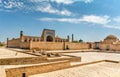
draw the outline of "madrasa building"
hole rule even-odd
[[[38,37],[34,36],[27,36],[23,34],[23,31],[20,32],[20,36],[19,38],[15,38],[11,39],[12,40],[7,39],[7,47],[17,48],[30,49],[38,49],[42,50],[40,49],[49,50],[64,50],[68,49],[73,50],[88,49],[90,48],[90,44],[86,43],[73,43],[74,37],[74,35],[72,35],[72,40],[70,43],[70,39],[68,35],[67,38],[62,38],[58,36],[55,35],[55,30],[45,29],[44,29],[41,35],[41,37],[37,36]]]
[[[38,37],[34,36],[27,36],[23,34],[23,31],[20,32],[20,36],[19,38],[15,38],[11,39],[12,40],[7,39],[7,47],[17,48],[28,49],[33,49],[48,50],[69,50],[67,49],[71,50],[75,50],[88,49],[94,49],[105,50],[116,51],[120,51],[120,41],[116,36],[112,35],[107,36],[103,41],[97,42],[76,42],[78,43],[73,42],[74,40],[74,36],[72,33],[72,40],[71,42],[69,36],[65,37],[67,38],[62,38],[58,36],[56,36],[55,31],[56,30],[44,29],[41,35],[41,37],[37,36]]]

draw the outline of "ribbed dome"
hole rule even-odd
[[[112,39],[117,40],[118,38],[117,37],[113,35],[110,35],[105,38],[106,39]]]

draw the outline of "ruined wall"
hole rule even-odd
[[[100,49],[104,50],[108,50],[106,49],[116,51],[120,51],[120,45],[118,44],[106,44],[102,43],[104,44],[98,44],[100,45]]]
[[[91,43],[91,48],[94,49],[96,48],[96,44],[95,43]]]
[[[99,44],[99,48],[102,50],[112,49],[112,45],[110,44],[103,44],[105,43],[101,44],[103,43]]]
[[[20,46],[20,40],[18,39],[11,39],[13,40],[8,40],[8,47],[19,48]]]
[[[65,45],[66,50],[68,46],[68,49],[73,50],[88,49],[90,48],[89,44],[85,43],[73,43],[67,42]]]
[[[20,48],[27,49],[31,48],[30,47],[30,42],[21,42],[20,44]]]
[[[116,51],[120,51],[120,44],[112,44],[102,43],[98,43],[99,48],[102,50],[109,50]],[[93,43],[92,46],[93,50],[94,49],[97,47],[95,43]]]
[[[0,59],[0,65],[12,65],[10,64],[14,65],[12,64],[16,65],[17,63],[17,65],[22,64],[31,64],[40,63],[46,61],[48,59],[45,57],[24,57],[22,58],[10,58]]]
[[[81,61],[81,57],[79,57],[67,55],[66,57],[60,58],[48,59],[48,62],[52,62],[59,61],[68,60],[72,62],[80,62]]]
[[[118,51],[120,51],[120,44],[115,45],[113,46],[113,50]]]
[[[25,75],[25,77],[29,77],[31,75],[43,73],[49,72],[62,69],[69,67],[70,67],[70,61],[62,61],[60,62],[56,62],[48,64],[39,65],[31,66],[24,67],[14,68],[6,69],[6,77],[23,77],[23,72]]]
[[[59,50],[63,49],[63,43],[59,42],[61,43],[57,42],[31,42],[31,46],[30,49],[39,48],[40,49],[53,50]]]
[[[65,49],[76,50],[85,49],[89,49],[90,48],[89,44],[85,43],[76,43],[64,42],[66,43],[62,42],[31,42],[30,47],[30,49],[39,48],[40,49],[53,50],[61,50]]]
[[[62,42],[32,42],[34,41],[26,42],[20,42],[20,40],[15,39],[13,40],[8,41],[8,47],[14,47],[26,49],[40,49],[53,50],[60,50],[67,49],[74,50],[85,49],[89,49],[90,48],[89,44],[85,43],[78,43],[64,42],[66,43]]]

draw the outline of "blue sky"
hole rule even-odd
[[[61,37],[66,38],[67,34],[68,36],[69,34],[71,38],[71,35],[74,34],[74,39],[77,40],[82,39],[87,42],[88,41],[99,41],[104,39],[107,35],[111,34],[116,35],[119,39],[120,37],[120,0],[0,0],[0,41],[6,41],[7,36],[10,39],[14,37],[19,37],[19,33],[21,30],[23,31],[25,35],[37,36],[41,36],[41,33],[44,28],[48,29],[52,29],[56,30],[56,35],[60,36]]]

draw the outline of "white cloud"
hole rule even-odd
[[[71,16],[72,14],[73,13],[68,10],[64,8],[63,10],[63,6],[61,9],[56,8],[54,5],[54,8],[51,4],[51,2],[48,2],[51,0],[30,0],[26,1],[31,5],[27,5],[23,2],[25,1],[16,0],[18,1],[14,0],[3,1],[3,3],[1,0],[0,1],[1,2],[2,2],[2,5],[0,5],[1,12],[2,11],[6,11],[7,10],[14,11],[13,8],[15,9],[19,9],[19,8],[28,10],[29,12],[29,10],[38,11],[46,13],[57,14],[58,15]],[[35,6],[30,6],[33,5]]]
[[[46,6],[39,6],[39,4],[36,8],[36,11],[41,11],[42,12],[55,14],[68,16],[72,15],[73,14],[69,11],[65,9],[61,10],[59,10],[55,8],[54,8],[49,4],[44,5]]]
[[[58,12],[62,15],[72,16],[71,15],[73,14],[71,12],[65,9],[61,11]]]
[[[37,2],[35,3],[46,1],[50,1],[48,0],[28,0],[31,2]]]
[[[37,6],[36,10],[38,11],[51,13],[55,13],[59,10],[54,9],[49,3],[47,6]]]
[[[55,2],[61,4],[59,3],[67,4],[71,4],[75,2],[76,2],[76,0],[72,1],[74,0],[52,0],[50,1]]]
[[[113,22],[114,21],[118,23],[120,23],[120,16],[113,18]]]
[[[90,3],[94,0],[82,0],[86,3]]]
[[[19,8],[23,6],[23,2],[10,1],[6,2],[5,0],[3,3],[4,4],[4,8],[8,8],[8,9],[12,8],[16,8],[14,7]]]
[[[104,25],[104,27],[109,28],[115,29],[119,29],[120,31],[120,16],[116,16],[118,17],[111,18],[111,22],[108,24]]]
[[[60,22],[64,22],[78,24],[85,22],[83,23],[89,23],[90,24],[91,23],[92,24],[101,26],[107,28],[116,29],[120,30],[120,25],[117,23],[115,22],[120,22],[119,17],[111,18],[110,17],[105,15],[106,16],[102,16],[90,15],[86,15],[80,18],[41,18],[38,20],[43,21],[47,21],[52,22],[50,21],[57,22],[55,21]]]
[[[54,21],[63,22],[74,23],[78,23],[79,21],[79,19],[73,18],[42,18],[38,20],[45,21]]]
[[[83,18],[81,18],[81,21],[83,21],[91,23],[102,24],[106,24],[110,22],[109,17],[107,16],[98,16],[94,15],[91,15],[87,16],[83,16]]]
[[[75,24],[83,22],[97,24],[106,24],[110,22],[109,17],[107,16],[99,16],[91,15],[87,16],[87,15],[80,18],[42,18],[39,20],[44,21],[55,21],[62,22],[75,23]]]
[[[120,25],[111,25],[107,24],[109,25],[104,25],[103,27],[114,29],[119,29],[120,31]]]
[[[86,15],[80,18],[41,18],[38,20],[42,21],[46,21],[51,22],[51,21],[55,22],[53,21],[57,22],[55,21],[60,22],[64,22],[77,24],[85,22],[83,23],[90,23],[96,25],[98,24],[99,25],[105,28],[108,28],[120,30],[120,25],[115,23],[116,22],[112,21],[112,18],[111,20],[109,16],[102,16],[90,15],[88,16]],[[117,18],[119,17],[115,17]],[[114,17],[113,19],[115,19]],[[120,19],[118,19],[118,20],[119,20]]]
[[[2,3],[2,0],[0,0],[0,3]]]
[[[51,2],[55,2],[59,4],[62,4],[60,3],[65,4],[72,4],[72,3],[81,1],[87,3],[89,3],[93,1],[94,0],[51,0]]]
[[[59,4],[68,4],[66,5],[71,4],[75,2],[81,2],[90,3],[94,0],[30,0],[30,2],[37,2],[35,3],[46,1],[47,2],[51,1],[49,2],[55,2]]]

